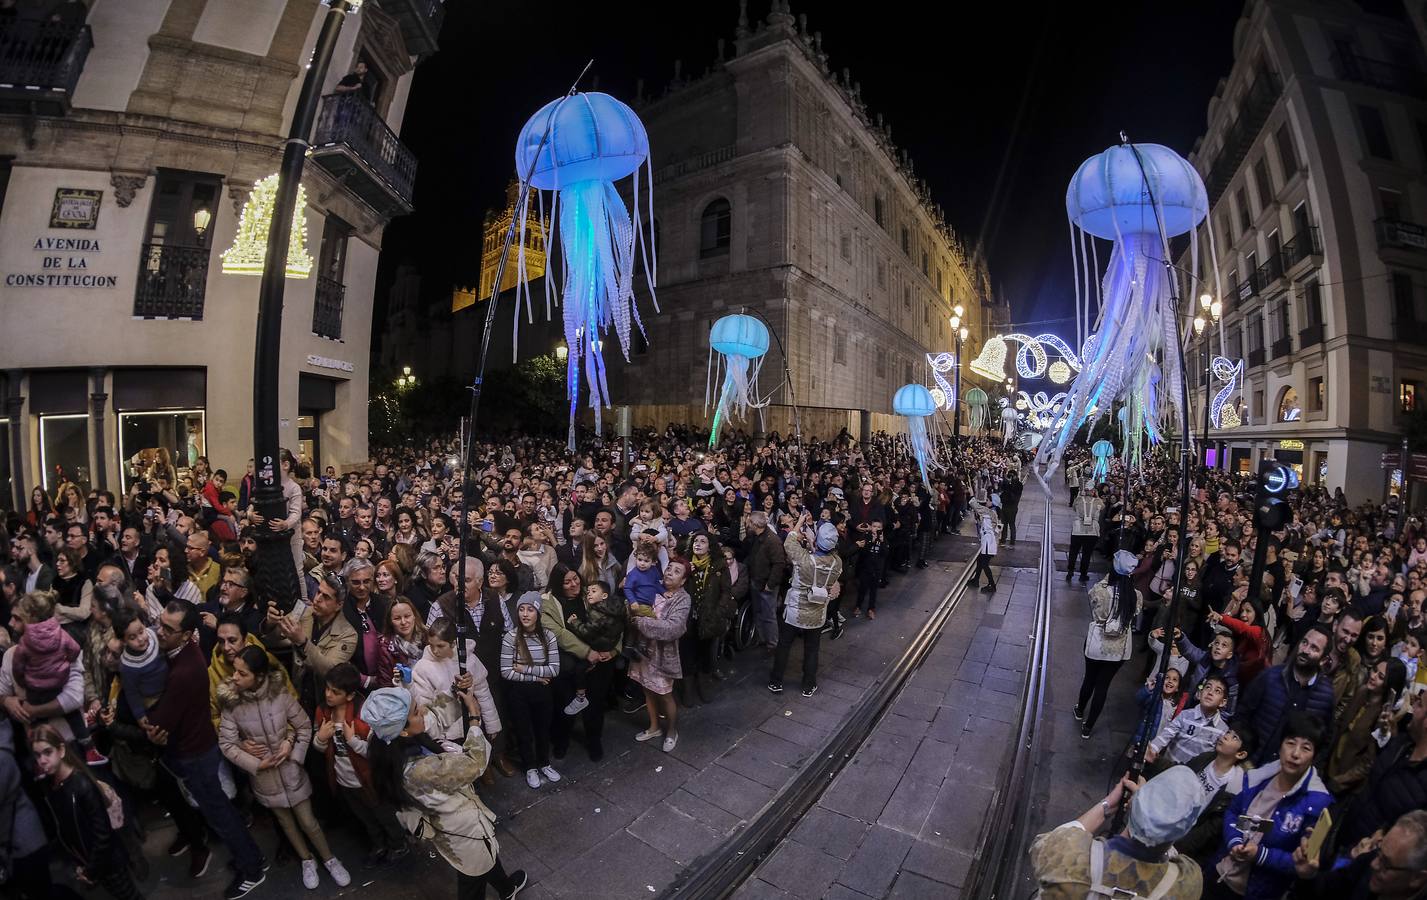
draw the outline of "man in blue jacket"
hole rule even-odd
[[[1294,711],[1310,713],[1324,723],[1324,733],[1316,745],[1317,751],[1326,753],[1331,744],[1331,726],[1334,704],[1334,696],[1331,680],[1321,675],[1320,666],[1331,640],[1331,633],[1325,625],[1315,624],[1300,639],[1291,662],[1272,667],[1261,673],[1240,695],[1232,726],[1250,728],[1257,738],[1259,750],[1253,761],[1256,766],[1268,763],[1278,754],[1286,719]]]

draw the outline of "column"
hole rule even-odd
[[[93,367],[90,371],[91,385],[89,419],[89,428],[91,444],[91,483],[96,490],[108,490],[108,469],[107,471],[105,420],[107,416],[107,403],[109,396],[106,390],[106,369]]]
[[[863,409],[858,411],[859,417],[860,442],[865,449],[870,441],[872,426],[871,414],[869,410]]]
[[[8,453],[12,475],[12,493],[13,509],[22,514],[29,508],[29,489],[26,482],[28,472],[25,448],[29,434],[29,422],[24,414],[25,398],[21,391],[21,387],[24,371],[19,369],[7,370],[8,394],[5,398],[5,412],[10,422],[10,437],[9,446],[0,451]]]

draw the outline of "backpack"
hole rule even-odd
[[[1162,900],[1174,886],[1177,881],[1178,872],[1176,866],[1170,865],[1161,880],[1147,897],[1141,898],[1138,894],[1104,883],[1104,871],[1106,840],[1097,837],[1091,844],[1090,886],[1085,894],[1086,900],[1098,900],[1102,898],[1109,900]],[[1171,847],[1166,856],[1166,860],[1171,862],[1179,855]],[[1033,900],[1040,900],[1041,894],[1039,889],[1032,894]]]

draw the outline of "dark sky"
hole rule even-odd
[[[1122,128],[1136,141],[1163,143],[1187,155],[1204,128],[1208,101],[1232,62],[1231,39],[1244,0],[1198,0],[1188,3],[952,3],[953,14],[923,13],[916,4],[794,4],[793,14],[807,12],[810,30],[821,30],[833,69],[850,68],[872,115],[881,112],[954,226],[972,244],[983,238],[993,283],[1010,300],[1014,321],[1030,323],[1068,315],[1074,302],[1064,197],[1069,178],[1084,159],[1115,143]],[[502,204],[504,186],[513,173],[513,144],[520,127],[537,108],[562,93],[591,56],[599,89],[629,100],[640,77],[651,91],[671,78],[675,59],[682,59],[685,74],[697,74],[715,58],[718,37],[731,40],[737,16],[736,0],[703,0],[693,3],[488,2],[449,0],[440,51],[417,69],[401,138],[419,157],[415,212],[387,228],[378,287],[378,317],[395,264],[409,260],[420,268],[427,297],[445,303],[451,284],[477,281],[481,222],[486,209]],[[765,16],[769,0],[750,0],[750,18]],[[1069,333],[1070,322],[1049,322],[1045,329]]]

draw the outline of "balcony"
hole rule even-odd
[[[1220,151],[1209,170],[1205,183],[1211,208],[1216,203],[1240,166],[1281,93],[1282,87],[1277,75],[1265,70],[1246,92],[1241,102],[1239,115],[1225,131]]]
[[[1260,292],[1264,291],[1284,277],[1284,271],[1281,256],[1272,255],[1254,272],[1253,281]]]
[[[445,13],[444,0],[382,0],[381,9],[396,20],[400,27],[407,50],[411,54],[422,58],[434,54],[438,48],[438,39]]]
[[[1256,282],[1257,276],[1257,272],[1251,272],[1246,278],[1233,286],[1231,293],[1237,300],[1241,304],[1247,301],[1258,293],[1258,286]]]
[[[1263,365],[1265,360],[1265,354],[1264,349],[1260,347],[1249,351],[1247,358],[1247,367],[1252,368]]]
[[[1285,274],[1291,278],[1300,271],[1300,266],[1306,262],[1316,262],[1322,255],[1321,241],[1318,227],[1310,226],[1282,245],[1280,252],[1281,266]]]
[[[133,316],[147,319],[183,319],[202,320],[210,255],[210,249],[203,247],[187,247],[159,244],[145,244],[142,249],[137,281]]]
[[[1292,351],[1292,340],[1288,337],[1284,337],[1274,341],[1271,345],[1270,350],[1270,360],[1277,360],[1291,355]]]
[[[326,170],[372,208],[384,215],[399,215],[411,212],[416,163],[414,155],[401,142],[365,97],[358,93],[328,95],[324,97],[313,144],[309,154],[314,162]]]
[[[19,113],[37,115],[62,116],[70,110],[73,92],[93,43],[89,25],[64,23],[21,21],[6,26],[0,33],[0,113]]]
[[[1319,324],[1311,325],[1301,330],[1299,334],[1299,343],[1302,350],[1322,343],[1325,335],[1325,329],[1324,324]]]
[[[1375,221],[1379,249],[1398,249],[1421,250],[1427,249],[1427,230],[1420,225],[1408,221],[1380,218]]]
[[[1336,78],[1416,97],[1427,97],[1427,72],[1374,59],[1351,53],[1334,55],[1332,60]]]
[[[316,336],[337,340],[342,339],[342,321],[345,290],[345,286],[337,280],[323,276],[318,276],[316,281],[312,331]]]

